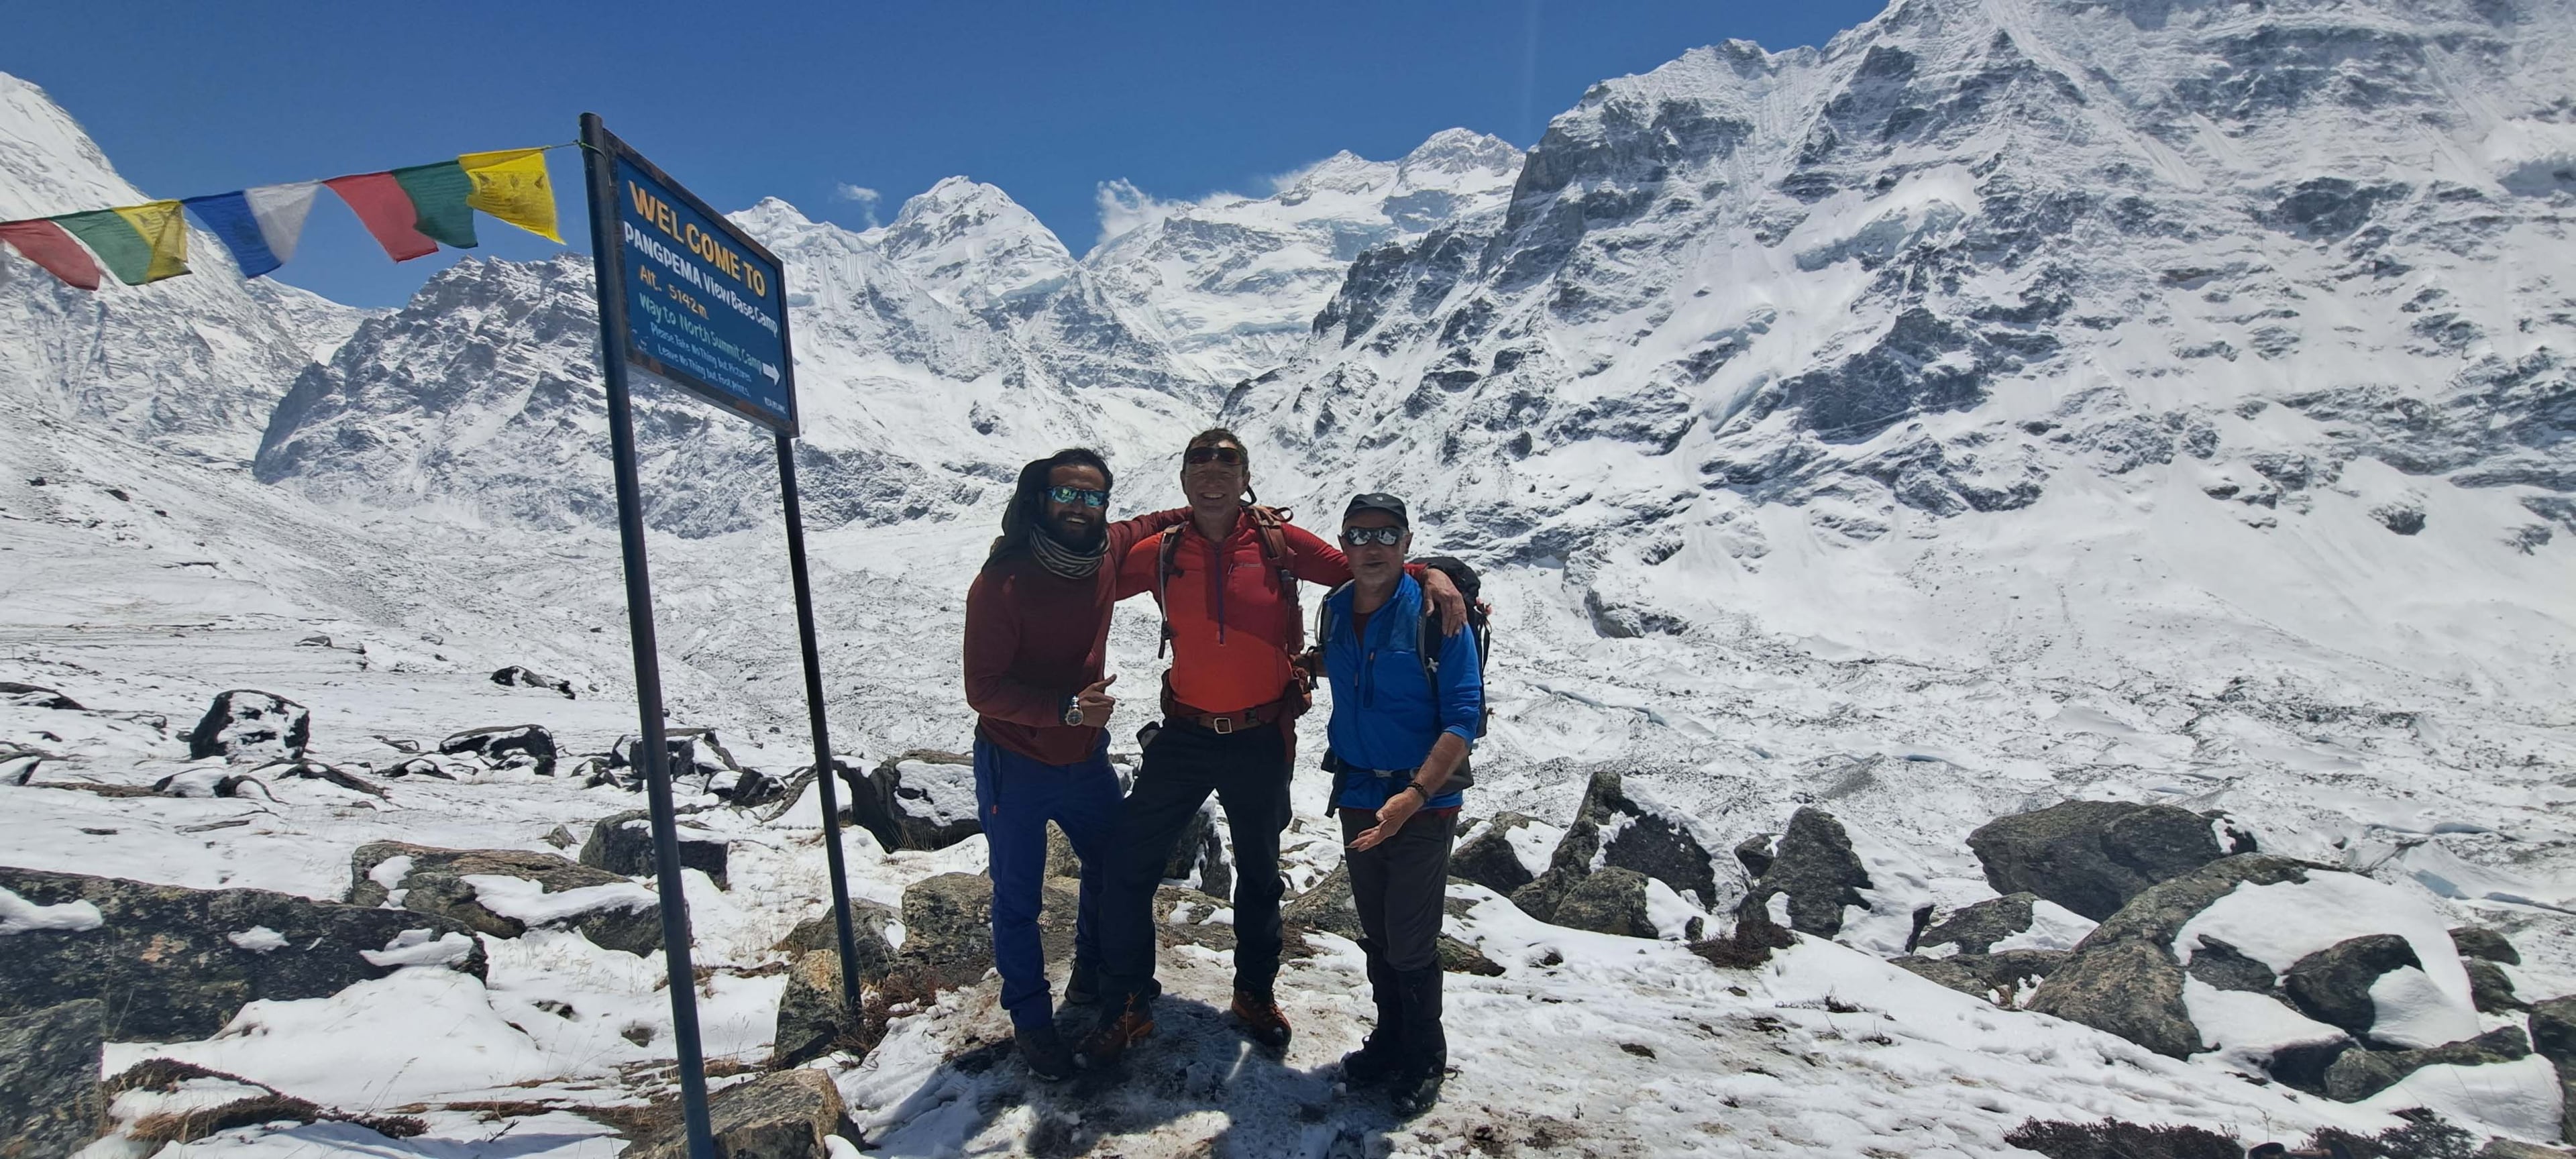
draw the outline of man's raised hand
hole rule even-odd
[[[1118,678],[1114,673],[1084,688],[1076,697],[1076,703],[1081,712],[1082,724],[1089,727],[1104,727],[1110,719],[1117,701],[1105,691]]]

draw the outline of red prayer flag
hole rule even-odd
[[[404,261],[434,253],[439,245],[413,227],[419,213],[408,193],[389,172],[338,177],[324,182],[349,206],[394,261]]]
[[[21,254],[69,285],[88,291],[97,291],[101,284],[101,270],[89,253],[56,223],[45,219],[0,224],[0,240],[5,240]]]

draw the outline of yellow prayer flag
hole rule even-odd
[[[548,177],[543,150],[531,148],[463,154],[457,158],[474,189],[467,199],[468,206],[560,244],[556,206]]]
[[[114,212],[130,224],[150,248],[150,262],[141,281],[146,283],[191,273],[186,262],[187,229],[182,213],[182,203],[177,200],[163,200],[132,206],[114,208]]]

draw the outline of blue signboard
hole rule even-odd
[[[613,186],[626,361],[764,425],[794,435],[797,423],[782,262],[613,137]]]

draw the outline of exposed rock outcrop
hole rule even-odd
[[[574,929],[601,947],[647,956],[662,946],[657,895],[629,879],[547,853],[511,850],[447,850],[396,842],[375,842],[360,847],[353,856],[349,904],[361,906],[390,906],[451,919],[468,928],[497,937],[518,937],[533,927]]]
[[[2093,920],[2105,920],[2145,889],[2215,860],[2222,855],[2208,818],[2171,806],[2099,801],[2068,801],[2041,810],[1996,819],[1972,832],[1967,841],[1984,867],[1987,882],[2000,893],[2030,892]]]
[[[310,713],[302,704],[268,692],[243,689],[219,693],[187,737],[191,760],[225,757],[237,761],[269,761],[301,757],[310,742]]]
[[[18,1159],[63,1159],[103,1134],[108,1125],[100,1078],[103,1054],[104,1002],[83,999],[0,1019],[0,1155]]]

